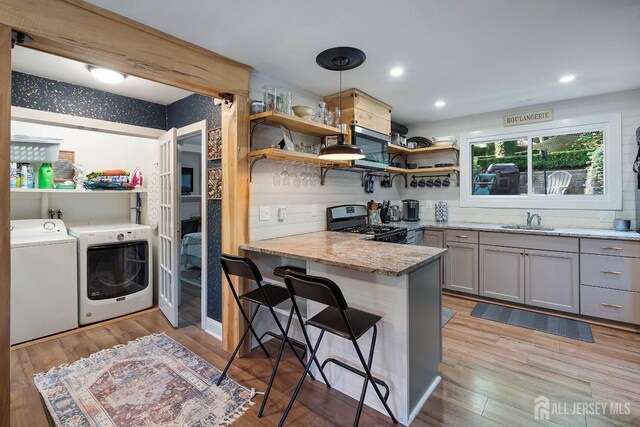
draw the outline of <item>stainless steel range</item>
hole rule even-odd
[[[341,205],[327,208],[327,230],[332,231],[349,232],[354,233],[371,235],[375,241],[404,244],[407,244],[407,229],[405,228],[390,226],[385,224],[377,225],[370,225],[367,221],[367,207],[363,205]]]

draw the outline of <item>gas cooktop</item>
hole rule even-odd
[[[378,235],[390,233],[400,231],[407,231],[404,228],[384,225],[362,225],[358,226],[349,227],[344,229],[341,229],[338,231],[355,233],[361,234]]]

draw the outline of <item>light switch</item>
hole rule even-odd
[[[270,212],[271,214],[270,207],[268,206],[260,206],[259,209],[259,220],[262,221],[270,221],[271,217]]]
[[[318,214],[317,205],[313,204],[312,206],[311,204],[311,216],[313,217],[317,217]]]

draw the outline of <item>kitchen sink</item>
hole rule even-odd
[[[530,225],[503,225],[500,227],[504,229],[525,230],[529,230],[548,231],[553,231],[554,229],[555,228]]]

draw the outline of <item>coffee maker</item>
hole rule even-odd
[[[411,199],[406,199],[402,201],[403,205],[403,221],[419,221],[419,201]]]

